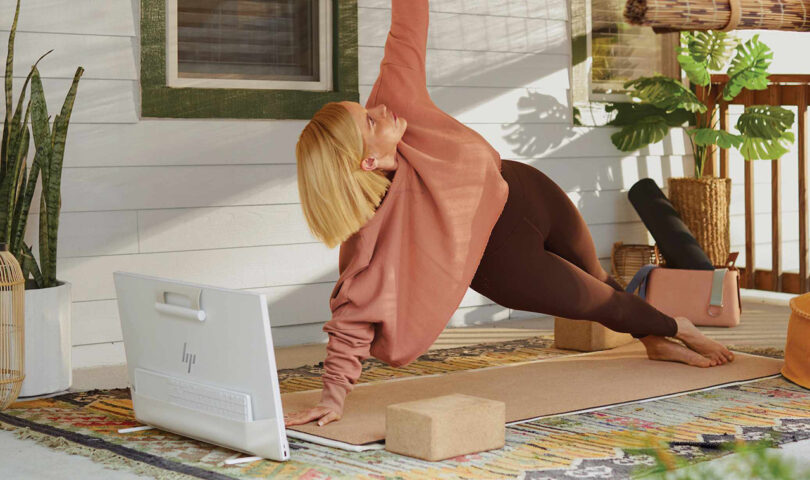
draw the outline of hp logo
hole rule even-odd
[[[182,357],[182,362],[188,365],[187,373],[190,373],[191,365],[195,364],[196,360],[196,354],[194,354],[187,352],[187,344],[188,343],[184,342]]]

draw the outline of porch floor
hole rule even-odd
[[[0,458],[4,459],[4,470],[14,479],[50,479],[73,478],[122,480],[152,478],[123,471],[111,470],[82,456],[68,454],[41,446],[31,441],[19,440],[10,432],[0,431]],[[725,344],[784,348],[790,309],[786,304],[767,303],[743,298],[743,312],[741,326],[732,329],[700,327],[707,335]],[[449,348],[480,343],[511,340],[541,335],[553,334],[553,317],[511,319],[484,326],[449,328],[443,332],[431,349]],[[72,390],[77,391],[95,388],[111,388],[128,386],[126,368],[122,365],[109,366],[75,370]],[[278,368],[290,368],[322,361],[325,356],[325,343],[275,349]],[[783,449],[773,451],[780,455],[794,459],[810,469],[810,440],[786,445]],[[720,466],[723,462],[734,461],[729,456],[708,462]]]

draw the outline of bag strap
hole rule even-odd
[[[721,308],[723,307],[723,291],[724,277],[729,270],[736,269],[735,263],[739,252],[730,252],[725,263],[725,267],[721,268],[716,268],[713,273],[712,288],[711,290],[709,306],[707,308],[707,313],[711,316],[718,316],[711,313],[711,307],[713,306]],[[739,281],[737,284],[738,302],[740,310],[742,312],[742,305],[739,296]]]
[[[714,270],[712,283],[710,300],[709,304],[714,306],[723,307],[723,289],[724,277],[728,270],[727,268],[719,268]]]
[[[647,264],[640,268],[628,284],[625,290],[630,293],[635,293],[636,289],[640,287],[639,294],[640,298],[646,299],[646,290],[648,275],[655,268],[659,268],[659,266],[654,264]]]

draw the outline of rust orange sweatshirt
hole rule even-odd
[[[445,327],[466,293],[482,257],[491,232],[505,205],[509,187],[501,175],[500,154],[481,136],[438,108],[427,92],[425,62],[429,17],[429,0],[392,0],[391,23],[378,76],[367,101],[366,108],[381,104],[407,120],[408,126],[397,148],[398,167],[386,195],[372,218],[358,231],[339,246],[339,277],[329,299],[332,318],[322,328],[329,336],[322,378],[324,386],[319,405],[329,407],[342,414],[345,397],[353,388],[361,373],[361,361],[372,355],[393,367],[406,365],[428,350]]]

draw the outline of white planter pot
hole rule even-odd
[[[19,396],[36,396],[66,390],[72,385],[71,346],[71,284],[66,281],[57,286],[43,289],[27,288],[25,292],[25,345],[24,366],[25,376]]]

